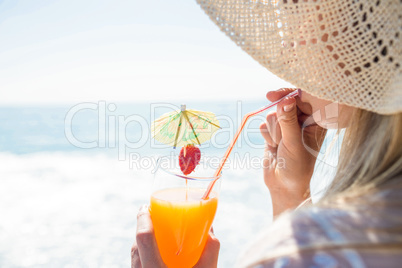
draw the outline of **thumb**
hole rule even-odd
[[[286,98],[279,103],[277,107],[277,115],[280,127],[281,127],[282,139],[283,142],[286,147],[290,145],[296,145],[300,144],[301,140],[301,129],[299,125],[298,120],[296,102],[295,98],[289,97],[291,98]]]
[[[160,255],[155,236],[151,217],[150,212],[147,206],[142,206],[137,216],[137,223],[136,242],[138,247],[138,251],[141,264],[141,267],[145,268],[150,267],[166,267],[164,264]]]

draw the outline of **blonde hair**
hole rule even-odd
[[[391,115],[382,115],[364,110],[359,109],[353,114],[350,126],[346,129],[340,153],[338,168],[334,179],[322,201],[324,203],[333,201],[334,198],[360,196],[369,192],[380,188],[393,182],[402,185],[402,113]]]

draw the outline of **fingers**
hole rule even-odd
[[[142,268],[142,267],[139,255],[138,248],[136,241],[134,241],[134,243],[131,249],[131,268]]]
[[[137,216],[137,225],[136,240],[136,244],[138,248],[138,253],[140,260],[141,266],[138,267],[146,268],[163,267],[164,265],[159,252],[156,241],[155,237],[152,223],[150,213],[147,206],[142,206]]]
[[[301,130],[298,121],[296,102],[295,98],[289,97],[291,98],[286,98],[280,102],[277,106],[277,115],[281,131],[283,144],[289,148],[292,146],[299,146],[301,143]]]
[[[201,256],[194,268],[206,268],[217,267],[219,251],[220,249],[220,243],[219,241],[212,232],[209,232],[209,234],[205,247]]]
[[[274,112],[267,115],[267,119],[266,122],[260,125],[260,131],[263,137],[266,142],[266,148],[265,146],[263,165],[265,174],[269,168],[270,169],[275,166],[278,145],[281,139],[281,132],[279,124],[277,119],[276,112]]]
[[[266,95],[267,99],[272,102],[276,101],[281,98],[294,91],[298,89],[292,88],[282,88],[274,91],[269,91]]]
[[[276,147],[276,144],[272,139],[268,129],[267,123],[265,122],[260,125],[260,130],[261,134],[263,137],[266,143],[267,144],[271,146]]]
[[[277,117],[276,112],[272,112],[267,115],[267,117],[266,122],[261,124],[260,127],[260,131],[263,137],[267,143],[268,144],[273,147],[277,147],[282,137],[280,126]]]
[[[273,112],[267,115],[267,127],[270,134],[272,140],[274,144],[270,144],[272,145],[270,146],[277,147],[282,138],[282,135],[281,130],[276,112]]]

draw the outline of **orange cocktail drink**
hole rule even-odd
[[[162,259],[169,268],[174,267],[191,268],[198,262],[206,243],[217,208],[218,201],[219,183],[214,188],[209,197],[205,201],[202,197],[213,178],[203,177],[186,176],[173,173],[159,168],[155,175],[154,189],[156,188],[151,196],[150,205],[150,211],[157,243]]]
[[[193,267],[197,262],[200,257],[204,247],[216,212],[218,201],[217,195],[213,193],[208,200],[202,200],[201,198],[205,191],[204,189],[195,189],[178,188],[174,189],[161,190],[154,193],[151,197],[151,211],[157,243],[163,260],[170,267]]]

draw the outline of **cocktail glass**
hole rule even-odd
[[[181,173],[178,163],[178,158],[163,157],[158,159],[158,167],[154,175],[153,191],[150,202],[150,211],[157,243],[162,259],[168,267],[178,267],[189,268],[194,266],[198,262],[206,243],[208,236],[217,208],[220,185],[220,175],[217,177],[211,177],[215,169],[205,162],[201,162],[192,173],[186,176]],[[216,182],[207,200],[202,198],[210,182],[216,180]]]

